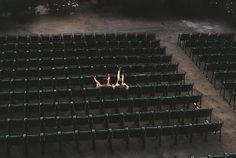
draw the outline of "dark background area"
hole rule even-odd
[[[119,5],[122,10],[126,13],[135,15],[140,14],[148,14],[169,15],[192,16],[217,16],[228,15],[226,7],[225,9],[226,4],[232,4],[236,8],[235,2],[231,0],[122,0],[118,1],[110,0],[96,0],[98,6],[102,7],[105,5]],[[61,0],[51,0],[47,1],[33,0],[0,0],[0,13],[9,12],[13,15],[21,15],[26,12],[30,7],[34,7],[40,4],[45,5],[49,3],[59,3],[63,1]],[[82,0],[77,0],[81,7],[82,3],[87,3],[90,1]],[[62,0],[64,1],[68,1],[70,0]]]

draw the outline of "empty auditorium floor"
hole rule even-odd
[[[63,158],[61,157],[73,158],[78,157],[91,158],[95,157],[100,158],[139,158],[176,157],[180,158],[187,157],[192,154],[195,155],[204,155],[208,153],[217,154],[225,152],[236,152],[236,116],[235,111],[232,111],[230,107],[219,94],[219,90],[216,90],[208,81],[202,73],[195,65],[177,45],[177,38],[179,33],[184,32],[196,31],[203,32],[235,32],[235,30],[229,25],[220,20],[204,19],[200,19],[172,18],[168,17],[164,18],[149,18],[149,19],[138,17],[125,17],[120,15],[108,14],[102,13],[98,14],[90,12],[83,12],[67,17],[44,16],[38,17],[31,21],[24,24],[18,24],[9,20],[5,24],[1,21],[0,33],[40,33],[44,34],[57,33],[92,32],[155,32],[161,40],[161,45],[166,46],[167,48],[167,54],[173,54],[173,62],[179,63],[180,70],[186,72],[187,82],[194,83],[194,89],[203,95],[203,106],[214,107],[213,119],[224,121],[222,138],[222,142],[220,142],[210,135],[207,143],[200,139],[194,138],[192,144],[188,143],[187,138],[182,141],[180,136],[179,139],[179,144],[175,147],[172,142],[168,142],[168,138],[160,148],[153,140],[148,140],[145,149],[142,149],[139,143],[130,142],[130,149],[126,150],[124,146],[125,142],[117,143],[112,154],[106,146],[106,142],[97,142],[97,151],[93,152],[91,148],[91,142],[86,142],[81,145],[81,151],[77,152],[74,148],[73,142],[65,144],[63,144],[63,150],[60,154],[56,145],[46,149],[46,153],[43,157],[40,151],[40,145],[29,151],[28,157],[41,158],[39,157],[52,158]],[[21,158],[25,157],[20,147],[13,147],[10,157]],[[1,148],[0,151],[1,158],[6,157]]]

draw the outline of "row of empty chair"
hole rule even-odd
[[[26,151],[29,144],[40,144],[43,152],[47,143],[59,143],[59,149],[63,149],[61,143],[69,141],[74,141],[77,148],[82,140],[92,141],[92,145],[94,150],[96,140],[104,140],[109,142],[109,147],[112,148],[112,139],[125,139],[128,147],[128,138],[141,138],[144,146],[145,138],[157,138],[161,145],[161,137],[169,136],[177,144],[178,135],[188,135],[190,143],[194,134],[198,137],[204,136],[204,140],[207,140],[208,133],[221,135],[222,123],[213,121],[211,117],[212,109],[204,108],[201,103],[202,96],[194,92],[193,84],[185,82],[185,72],[178,72],[178,64],[171,62],[172,56],[166,54],[166,48],[161,46],[154,33],[133,33],[115,34],[85,34],[63,35],[27,35],[23,38],[20,34],[13,37],[8,35],[0,36],[1,67],[0,76],[0,97],[4,98],[0,103],[0,144],[5,145],[8,152],[15,145],[23,146]],[[124,89],[113,86],[105,86],[97,88],[91,75],[96,75],[97,80],[103,83],[109,72],[111,84],[115,84],[117,79],[117,72],[120,67],[125,76],[124,81],[129,87]]]
[[[66,43],[62,42],[46,43],[48,42],[42,43],[14,43],[0,44],[0,50],[3,51],[9,51],[30,50],[67,50],[85,48],[105,48],[109,47],[114,48],[127,48],[152,47],[159,47],[160,45],[160,41],[156,40],[152,40],[154,41],[90,41],[74,42]]]
[[[147,126],[154,127],[158,125],[167,126],[173,124],[178,125],[182,125],[190,123],[197,123],[207,119],[211,121],[211,117],[212,109],[202,108],[194,110],[179,110],[155,111],[147,112],[123,113],[111,114],[107,113],[103,114],[92,114],[83,116],[79,115],[63,116],[55,116],[27,117],[21,118],[23,117],[1,119],[0,124],[1,135],[6,135],[4,134],[12,135],[24,133],[44,132],[57,130],[64,131],[68,129],[72,130],[79,129],[87,130],[98,129],[107,129],[116,127],[117,128],[134,127],[138,128],[144,125]],[[54,127],[49,129],[48,127]]]
[[[115,81],[116,76],[115,78],[116,73],[113,71],[117,69],[116,65],[115,68],[111,66],[107,68],[108,67],[101,67],[97,66],[99,67],[82,67],[78,68],[74,67],[55,67],[50,68],[44,67],[34,68],[12,69],[6,69],[1,71],[2,79],[7,79],[12,78],[17,80],[25,77],[32,78],[38,77],[41,78],[48,78],[52,76],[56,78],[58,76],[76,77],[80,77],[83,78],[83,76],[88,76],[96,73],[100,73],[102,69],[103,71],[104,69],[103,73],[107,73],[112,74],[112,79],[114,79]],[[127,77],[128,78],[132,75],[137,77],[138,79],[138,76],[146,78],[157,75],[158,74],[164,76],[164,74],[168,74],[173,76],[177,76],[179,74],[184,74],[182,73],[177,71],[176,66],[179,66],[176,64],[164,64],[156,66],[154,65],[147,67],[143,67],[142,65],[130,66],[125,67],[124,71],[128,74]],[[140,71],[140,74],[137,74],[137,71]],[[105,75],[101,75],[101,77],[103,76]]]
[[[195,35],[194,33],[190,34],[179,34],[179,44],[191,58],[196,64],[200,69],[202,69],[206,76],[213,84],[215,86],[219,85],[221,90],[223,93],[223,97],[229,101],[229,103],[233,103],[233,108],[235,109],[236,98],[235,97],[235,89],[233,86],[236,78],[236,54],[235,45],[231,43],[235,43],[234,34],[218,34],[218,36],[212,37],[209,40],[206,34],[199,34],[199,36]],[[212,43],[219,43],[213,46]],[[193,38],[192,36],[198,36]],[[200,43],[206,43],[203,45]],[[230,84],[232,87],[229,87]],[[196,38],[199,37],[199,39]],[[226,92],[227,89],[227,94]]]
[[[61,74],[58,72],[62,72],[64,73],[74,75],[72,74],[83,75],[88,75],[97,73],[101,74],[102,73],[116,74],[114,70],[118,69],[119,66],[123,68],[124,71],[128,74],[140,72],[141,74],[146,73],[154,73],[161,72],[165,73],[170,72],[178,72],[178,64],[160,63],[156,63],[150,64],[152,63],[144,64],[146,63],[130,64],[121,64],[117,65],[113,64],[105,65],[98,64],[93,66],[88,65],[84,65],[78,66],[75,63],[69,62],[71,60],[59,60],[55,62],[53,62],[50,60],[45,60],[49,62],[41,61],[31,61],[25,62],[21,61],[13,62],[6,62],[2,63],[2,68],[3,68],[1,72],[2,78],[9,76],[14,76],[19,77],[26,73],[38,74],[42,73],[43,74],[51,71],[52,73],[53,71],[57,74]]]
[[[195,55],[202,55],[206,54],[204,55],[211,54],[218,54],[222,53],[227,54],[234,54],[236,52],[236,48],[234,47],[209,47],[205,46],[207,47],[192,47],[190,51],[191,53],[186,52],[191,56],[192,60],[193,59]]]
[[[236,153],[225,153],[223,154],[215,155],[209,154],[205,156],[201,156],[198,158],[232,158],[236,157]]]
[[[186,49],[190,47],[220,47],[218,46],[223,47],[234,47],[236,46],[236,42],[234,41],[224,41],[218,40],[220,41],[186,41],[184,44],[184,48]]]
[[[201,103],[202,95],[191,95],[193,96],[185,95],[179,96],[154,97],[148,98],[126,98],[106,99],[96,100],[74,101],[57,101],[37,102],[27,103],[29,102],[21,103],[17,102],[15,103],[5,104],[0,107],[1,111],[1,115],[8,118],[14,117],[14,114],[23,114],[27,117],[32,114],[36,114],[36,116],[52,115],[65,112],[68,116],[68,112],[73,114],[80,111],[87,115],[92,114],[90,113],[96,112],[104,114],[110,110],[116,113],[123,112],[122,110],[130,112],[139,111],[158,111],[178,109],[195,109],[197,104],[201,108]]]
[[[120,139],[125,140],[126,148],[129,148],[129,139],[141,139],[144,146],[145,144],[145,138],[157,138],[158,144],[161,145],[162,143],[162,137],[166,137],[169,136],[174,137],[174,144],[178,144],[178,137],[182,135],[189,135],[189,142],[192,143],[193,135],[200,134],[204,136],[204,140],[207,141],[208,135],[210,133],[219,133],[219,140],[221,137],[221,131],[222,123],[218,122],[213,122],[211,123],[207,123],[189,124],[178,126],[179,125],[161,126],[151,127],[129,128],[114,129],[94,130],[96,129],[86,131],[76,130],[65,132],[60,131],[48,133],[29,134],[15,135],[10,135],[0,136],[0,143],[6,146],[7,151],[9,151],[12,145],[23,145],[26,152],[30,144],[41,144],[42,153],[43,151],[44,153],[46,145],[53,143],[58,143],[60,152],[62,149],[62,143],[70,141],[75,142],[76,148],[77,150],[79,147],[79,142],[87,141],[91,141],[93,150],[97,149],[96,148],[96,140],[103,140],[107,141],[110,149],[112,149],[112,145],[114,140]]]
[[[180,47],[185,47],[185,43],[191,41],[226,41],[226,42],[230,41],[234,41],[235,39],[235,34],[233,33],[222,33],[224,34],[220,33],[200,33],[195,32],[191,33],[181,33],[178,38],[178,45],[182,46]]]
[[[44,59],[40,58],[29,59],[23,60],[25,59],[13,60],[1,60],[1,64],[2,68],[8,69],[12,67],[16,69],[22,67],[28,68],[41,67],[49,67],[49,68],[58,66],[69,67],[73,66],[71,67],[79,68],[83,66],[98,67],[104,66],[106,67],[118,65],[127,65],[129,64],[131,66],[139,64],[146,64],[148,65],[153,64],[170,63],[173,56],[169,55],[147,55],[145,56],[113,56],[95,57],[97,56],[91,57],[86,57],[66,58],[48,58]]]
[[[140,56],[149,55],[165,55],[165,47],[159,47],[151,48],[143,47],[141,48],[88,48],[84,48],[65,50],[20,50],[14,51],[16,50],[10,51],[1,51],[1,58],[7,60],[28,59],[43,58],[41,59],[48,58],[73,58],[86,56],[91,57],[95,56],[99,57],[110,56],[129,56],[136,55]]]
[[[84,34],[79,33],[75,34],[55,34],[51,35],[47,34],[39,34],[19,35],[1,35],[0,38],[0,43],[16,43],[20,42],[24,43],[37,42],[50,42],[69,41],[67,42],[74,41],[86,41],[93,40],[102,41],[106,40],[108,41],[113,40],[124,41],[128,40],[129,41],[136,41],[152,40],[156,39],[156,34],[154,33],[105,33],[107,34],[102,33],[98,33]]]

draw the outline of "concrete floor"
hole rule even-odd
[[[218,142],[217,137],[210,137],[208,142],[205,143],[197,137],[194,138],[193,144],[190,145],[186,139],[182,141],[181,138],[178,145],[174,147],[168,138],[160,148],[153,140],[149,140],[145,149],[141,150],[139,143],[131,142],[132,146],[129,150],[125,150],[124,143],[117,143],[118,145],[114,147],[113,153],[109,152],[105,142],[97,142],[98,147],[96,152],[92,152],[90,142],[85,142],[81,147],[81,151],[77,153],[72,142],[63,144],[64,152],[58,153],[57,145],[48,147],[45,155],[40,154],[40,147],[32,147],[27,157],[31,158],[32,157],[38,158],[42,157],[51,158],[62,158],[66,157],[71,158],[79,157],[94,158],[92,157],[105,158],[111,157],[118,158],[141,158],[174,157],[179,158],[188,157],[191,155],[205,155],[208,153],[217,154],[225,152],[236,152],[236,117],[235,113],[223,99],[220,95],[218,90],[214,89],[202,73],[192,62],[176,44],[177,40],[178,34],[182,32],[234,32],[236,30],[222,20],[210,19],[189,19],[177,17],[156,17],[151,18],[137,17],[126,17],[118,14],[108,13],[96,13],[85,11],[83,11],[73,15],[64,17],[59,17],[48,15],[37,17],[31,21],[23,24],[16,23],[10,20],[1,23],[0,29],[0,33],[8,33],[13,34],[18,33],[22,34],[29,33],[45,33],[49,34],[58,33],[93,32],[155,32],[160,39],[163,46],[167,46],[167,54],[173,54],[173,62],[179,63],[179,70],[186,72],[186,76],[187,82],[194,83],[194,89],[203,94],[203,106],[213,107],[214,109],[213,113],[214,119],[224,121],[222,142]],[[26,157],[20,147],[14,147],[10,156],[16,158],[22,158]],[[0,148],[1,158],[6,156]]]

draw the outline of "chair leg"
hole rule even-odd
[[[222,92],[223,88],[223,84],[221,84],[220,91],[220,95]]]
[[[161,134],[158,139],[158,143],[160,147],[162,144]]]
[[[204,141],[207,142],[208,140],[208,132],[207,131],[205,132]]]
[[[219,138],[220,143],[221,141],[222,133],[222,129],[220,129]]]
[[[75,129],[74,132],[74,137],[75,145],[77,146],[75,146],[77,151],[79,151],[79,146],[78,135],[79,131]]]
[[[177,136],[178,138],[178,136],[176,132],[174,137],[175,137],[174,145],[177,145],[178,143]]]
[[[190,132],[189,143],[192,144],[192,142],[193,134],[191,133]]]
[[[128,128],[124,129],[126,130],[125,140],[126,144],[126,149],[129,149],[129,129]]]
[[[236,98],[234,94],[233,95],[233,108],[235,111],[235,106]]]
[[[216,80],[214,78],[214,80],[213,84],[215,89],[216,86]]]
[[[223,90],[223,97],[225,98],[226,97],[225,94],[226,90],[225,92],[225,87]]]
[[[233,91],[228,102],[230,105],[232,100],[233,95]]]
[[[113,143],[112,138],[112,129],[108,129],[109,133],[108,142],[110,151],[111,151],[113,150],[112,141]]]
[[[6,137],[6,147],[7,155],[11,154],[10,153],[10,146],[11,148],[8,137]]]
[[[95,134],[96,136],[96,131],[94,129],[90,132],[92,132],[92,147],[95,152],[96,148],[96,144],[95,141],[96,137]]]

